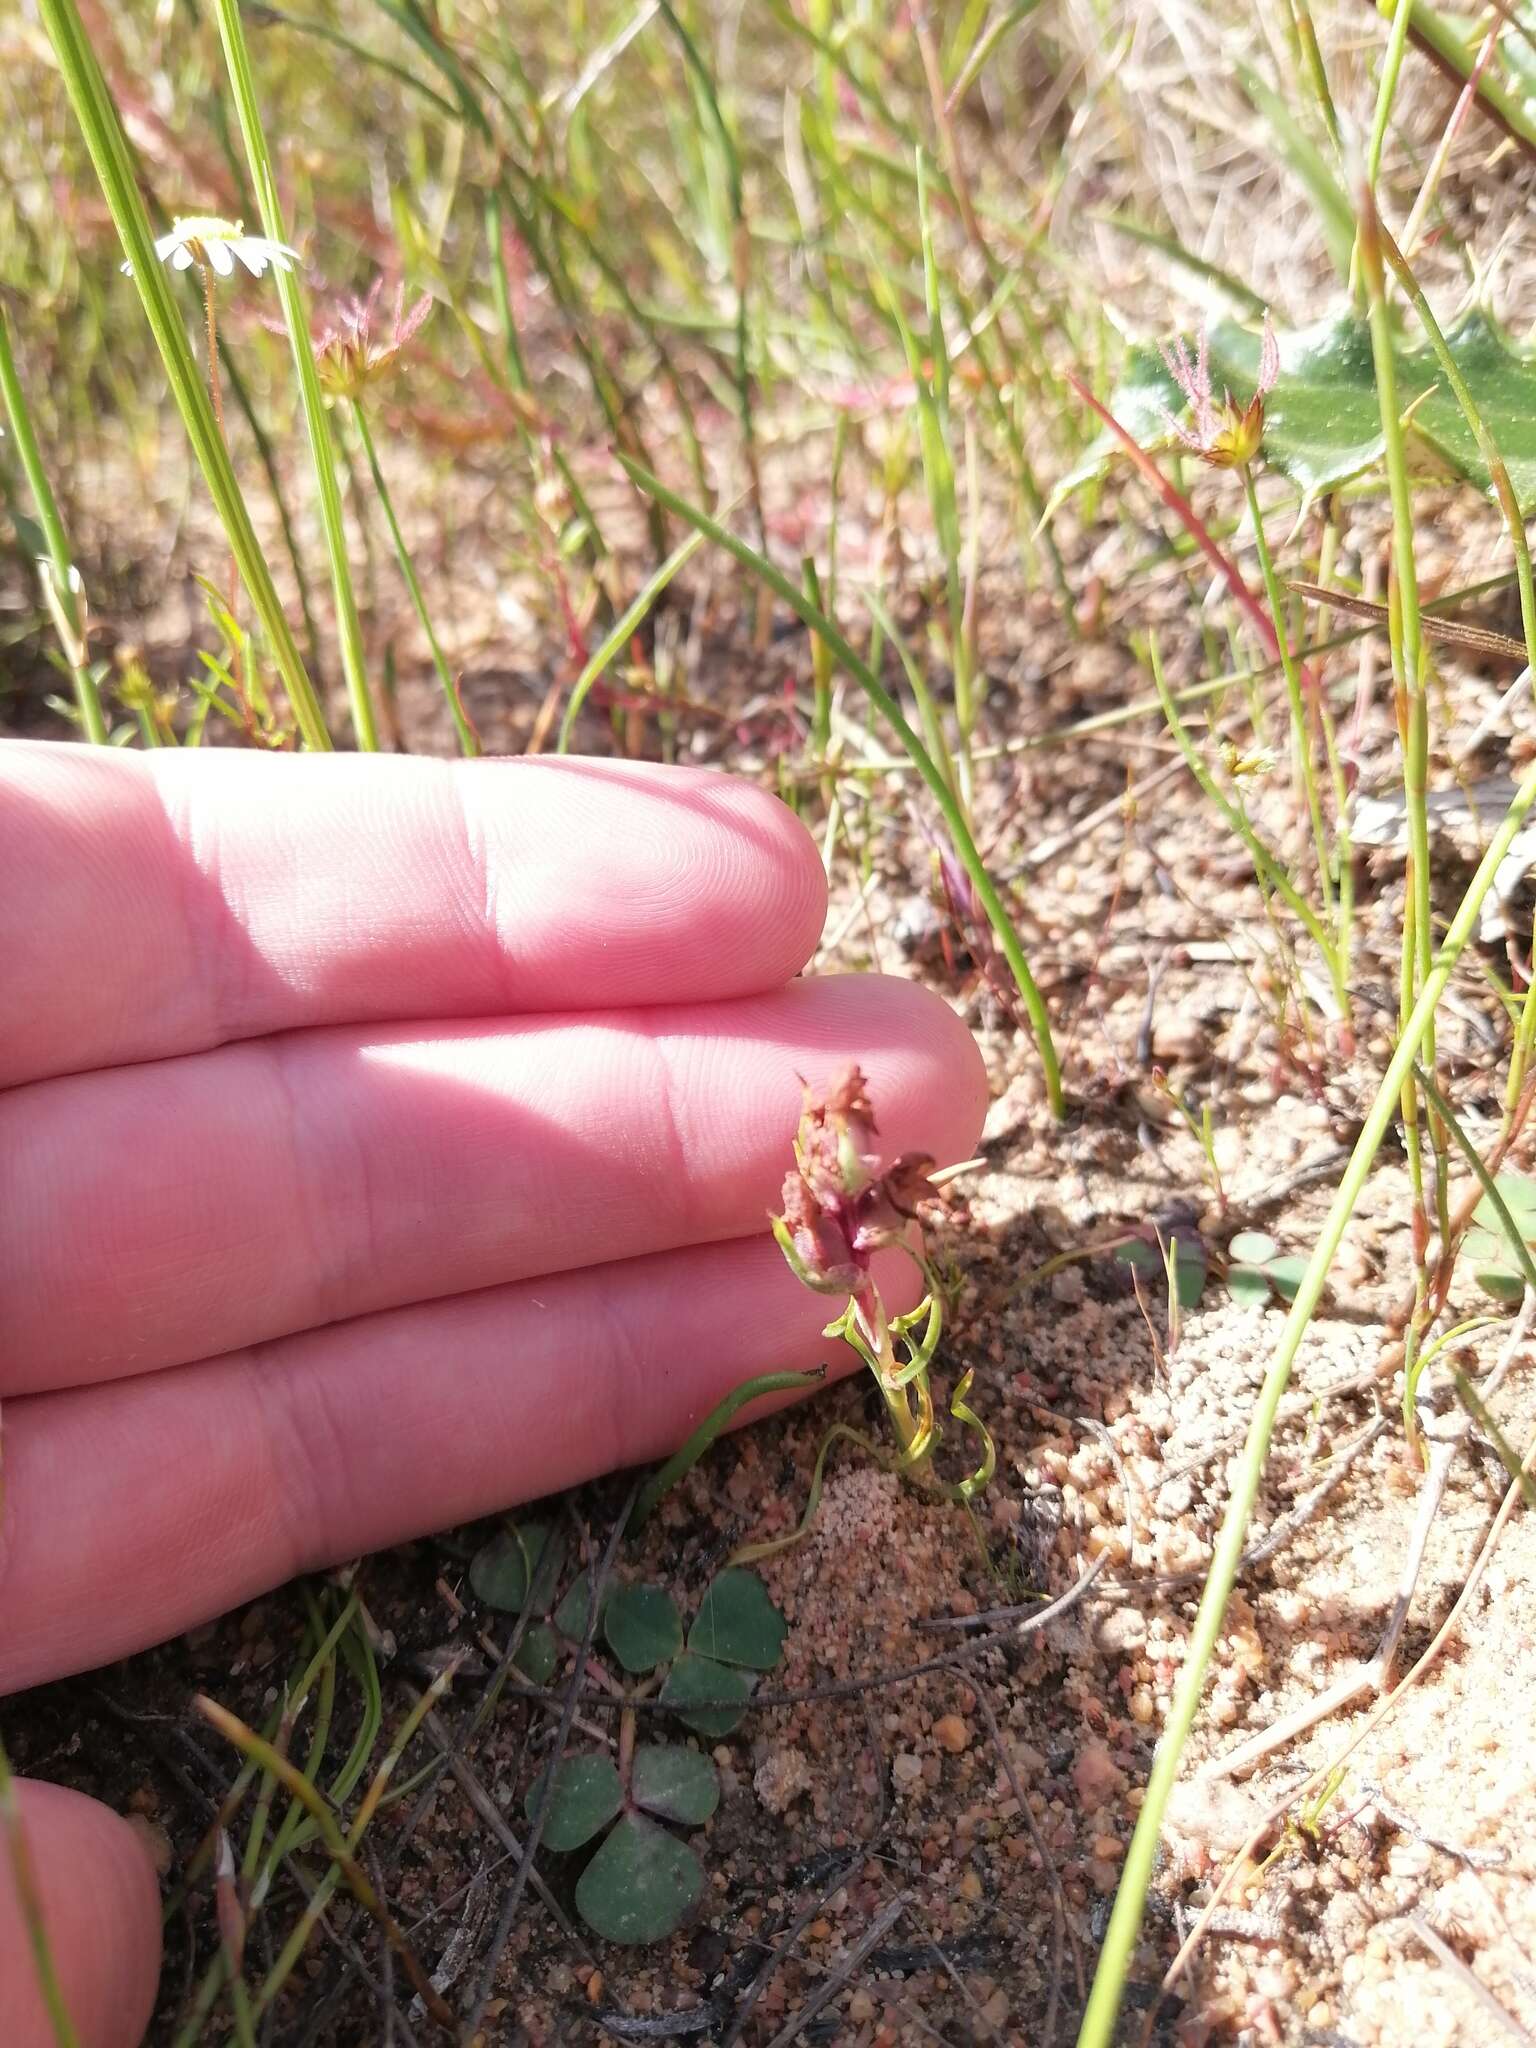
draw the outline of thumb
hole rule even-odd
[[[56,2030],[37,1975],[32,1928],[18,1880],[18,1849],[27,1864],[56,1977],[78,2048],[138,2048],[153,2009],[160,1963],[161,1923],[158,1883],[147,1854],[127,1823],[92,1798],[46,1782],[16,1780],[9,1812],[0,1809],[0,2041],[8,2048],[54,2048],[71,2037]]]

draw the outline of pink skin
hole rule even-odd
[[[825,895],[815,848],[783,806],[747,785],[700,773],[617,764],[112,753],[11,742],[0,750],[0,1360],[6,1483],[0,1511],[0,1694],[120,1656],[225,1610],[293,1575],[666,1452],[742,1378],[824,1359],[827,1303],[797,1285],[763,1227],[782,1180],[802,1093],[856,1059],[868,1074],[886,1151],[965,1157],[976,1142],[987,1091],[973,1042],[941,1002],[911,985],[872,978],[791,981],[817,943]],[[84,2048],[133,2048],[147,2023],[159,1964],[156,1883],[130,1829],[90,1800],[32,1783],[19,1798],[57,1964]],[[0,2039],[10,2048],[51,2048],[36,1992],[0,1827]]]

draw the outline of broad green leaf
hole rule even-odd
[[[542,1835],[543,1846],[556,1851],[571,1851],[584,1845],[620,1811],[625,1800],[618,1770],[609,1758],[595,1754],[564,1758],[556,1770],[554,1787]],[[548,1774],[547,1769],[536,1778],[525,1799],[525,1811],[532,1820]]]
[[[1228,1270],[1226,1283],[1229,1294],[1235,1303],[1244,1307],[1262,1307],[1271,1300],[1271,1286],[1267,1274],[1256,1266],[1238,1264]]]
[[[743,1709],[733,1706],[694,1707],[691,1702],[748,1700],[755,1682],[743,1671],[687,1651],[672,1664],[659,1698],[677,1711],[684,1724],[703,1737],[716,1738],[730,1733],[742,1718]]]
[[[537,1622],[526,1630],[515,1659],[515,1668],[533,1685],[544,1686],[553,1674],[559,1658],[559,1644],[554,1632],[547,1623]]]
[[[1286,1301],[1294,1301],[1310,1261],[1300,1255],[1288,1255],[1271,1260],[1265,1269],[1268,1277],[1277,1293]]]
[[[576,1905],[584,1920],[601,1937],[623,1945],[659,1941],[675,1931],[703,1891],[704,1873],[697,1857],[689,1846],[640,1814],[629,1813],[620,1820],[588,1864],[576,1887]]]
[[[579,1645],[585,1638],[590,1607],[591,1585],[589,1575],[584,1571],[572,1584],[558,1606],[553,1617],[555,1627],[569,1640]]]
[[[490,1539],[476,1554],[470,1565],[469,1580],[479,1600],[506,1612],[520,1612],[532,1592],[531,1605],[535,1612],[545,1611],[554,1599],[565,1557],[564,1536],[537,1522],[524,1525],[510,1524]]]
[[[709,1819],[718,1805],[720,1790],[718,1773],[712,1759],[696,1751],[669,1744],[644,1744],[635,1749],[630,1793],[635,1804],[667,1820],[695,1826]]]
[[[1206,1264],[1203,1252],[1198,1246],[1177,1241],[1174,1254],[1176,1287],[1181,1308],[1192,1309],[1198,1306],[1205,1285]],[[1164,1258],[1159,1247],[1137,1237],[1115,1248],[1115,1260],[1162,1278],[1167,1273]]]
[[[1502,1233],[1498,1228],[1474,1227],[1468,1231],[1463,1248],[1477,1284],[1492,1297],[1503,1302],[1519,1302],[1524,1290],[1524,1278],[1516,1267]]]
[[[1536,1238],[1536,1182],[1526,1175],[1505,1171],[1495,1176],[1494,1184],[1510,1213],[1529,1238]],[[1475,1221],[1497,1231],[1502,1227],[1496,1210],[1485,1194],[1476,1206]]]
[[[1311,498],[1366,471],[1379,460],[1383,446],[1370,338],[1366,325],[1346,310],[1305,329],[1279,333],[1280,372],[1265,408],[1262,458]],[[1447,345],[1508,468],[1521,507],[1536,505],[1536,361],[1514,350],[1488,315],[1473,310],[1447,335]],[[1448,471],[1487,491],[1491,481],[1470,429],[1429,348],[1395,349],[1398,393],[1413,443]],[[1182,419],[1186,403],[1155,347],[1133,348],[1108,408],[1139,444],[1150,449],[1176,441],[1168,418]],[[1218,401],[1226,387],[1240,405],[1252,395],[1257,374],[1260,336],[1227,320],[1209,331],[1211,380]],[[1119,446],[1107,431],[1096,439],[1052,494],[1051,510],[1081,484],[1101,474]]]
[[[603,1615],[603,1626],[607,1641],[624,1670],[632,1674],[647,1672],[676,1656],[682,1647],[682,1623],[672,1597],[661,1587],[650,1585],[625,1585],[615,1588],[607,1599]]]
[[[773,1669],[781,1658],[788,1627],[757,1574],[743,1566],[723,1570],[708,1587],[688,1638],[688,1649],[700,1655],[761,1671]]]
[[[1262,1266],[1275,1256],[1278,1246],[1273,1238],[1260,1231],[1246,1231],[1233,1236],[1228,1248],[1228,1256],[1235,1264],[1255,1266]]]
[[[1206,1277],[1206,1263],[1202,1252],[1196,1247],[1186,1247],[1180,1242],[1175,1248],[1175,1281],[1180,1307],[1190,1311],[1198,1306],[1204,1289]]]

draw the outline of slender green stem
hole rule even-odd
[[[291,269],[276,267],[276,280],[296,369],[316,483],[319,512],[330,565],[342,664],[357,745],[364,752],[379,749],[376,718],[367,681],[361,628],[348,558],[333,445],[312,351],[307,314],[299,281]],[[280,244],[287,238],[271,159],[260,114],[238,0],[215,0],[215,11],[240,127],[265,234]]]
[[[258,1767],[271,1772],[304,1807],[315,1823],[321,1840],[361,1906],[373,1918],[403,1964],[412,1986],[436,2021],[454,2032],[455,2016],[429,1980],[406,1937],[359,1862],[321,1792],[292,1763],[238,1717],[201,1694],[193,1703],[208,1722]]]
[[[1380,78],[1366,160],[1366,174],[1373,191],[1378,176],[1388,127],[1414,12],[1412,0],[1395,0],[1392,10],[1391,26]]]
[[[74,567],[62,521],[43,465],[13,353],[7,316],[0,302],[0,392],[48,551],[48,566],[39,565],[41,573],[52,578],[46,593],[50,610],[56,617],[65,656],[73,679],[78,713],[86,737],[95,744],[107,744],[108,731],[95,681],[90,671],[82,608],[77,599]]]
[[[1326,832],[1315,768],[1312,724],[1302,685],[1301,674],[1287,631],[1285,599],[1266,536],[1262,511],[1251,465],[1245,462],[1239,467],[1253,528],[1261,574],[1277,635],[1280,661],[1289,700],[1295,755],[1305,791],[1325,912],[1331,924],[1334,913],[1334,895]]]
[[[1417,923],[1414,958],[1417,978],[1422,981],[1432,950],[1429,847],[1426,796],[1428,744],[1428,713],[1414,544],[1414,516],[1405,444],[1397,398],[1396,371],[1385,295],[1381,245],[1373,194],[1362,192],[1360,254],[1369,307],[1369,319],[1393,520],[1393,544],[1401,633],[1398,679],[1405,700],[1403,777],[1412,869],[1411,886]]]
[[[458,688],[444,657],[428,613],[423,596],[383,474],[371,430],[360,402],[354,398],[351,406],[353,420],[391,536],[401,574],[425,638],[454,723],[462,755],[477,758],[482,751],[479,740],[463,709]]]
[[[38,0],[39,12],[58,59],[60,71],[124,249],[186,431],[227,534],[258,621],[270,645],[306,747],[328,751],[330,742],[320,704],[291,634],[188,342],[183,322],[159,259],[119,118],[73,0]]]
[[[1299,892],[1281,864],[1252,827],[1244,813],[1225,796],[1215,782],[1178,713],[1176,703],[1163,673],[1156,640],[1149,644],[1149,660],[1165,720],[1198,785],[1236,835],[1241,838],[1263,883],[1282,899],[1305,928],[1330,968],[1337,998],[1347,1003],[1347,989],[1341,989],[1331,936],[1313,908]]]
[[[984,864],[961,807],[943,773],[889,691],[832,622],[769,559],[674,492],[651,473],[622,453],[618,458],[640,488],[728,552],[769,586],[810,630],[821,634],[833,654],[881,713],[924,780],[945,818],[956,852],[975,889],[1012,972],[1028,1015],[1042,1065],[1052,1113],[1060,1118],[1065,1108],[1060,1070],[1046,1006],[1029,967],[1018,933]]]
[[[703,534],[690,534],[652,574],[588,660],[576,682],[562,720],[556,751],[563,754],[568,750],[575,722],[587,695],[615,657],[637,631],[668,584],[702,544]]]
[[[643,1526],[663,1498],[681,1481],[733,1420],[742,1407],[761,1398],[780,1393],[807,1391],[825,1381],[825,1367],[807,1371],[785,1371],[758,1375],[735,1388],[709,1414],[672,1457],[659,1467],[637,1494],[626,1532],[632,1536]]]

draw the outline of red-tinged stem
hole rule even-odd
[[[1149,455],[1092,392],[1069,372],[1068,382],[1122,446],[1140,472],[1184,526],[1247,615],[1271,657],[1278,663],[1283,658],[1276,627],[1254,592],[1247,585],[1235,564],[1219,547],[1189,501],[1166,478]],[[1300,679],[1309,692],[1316,690],[1316,680],[1304,664],[1297,662]]]

